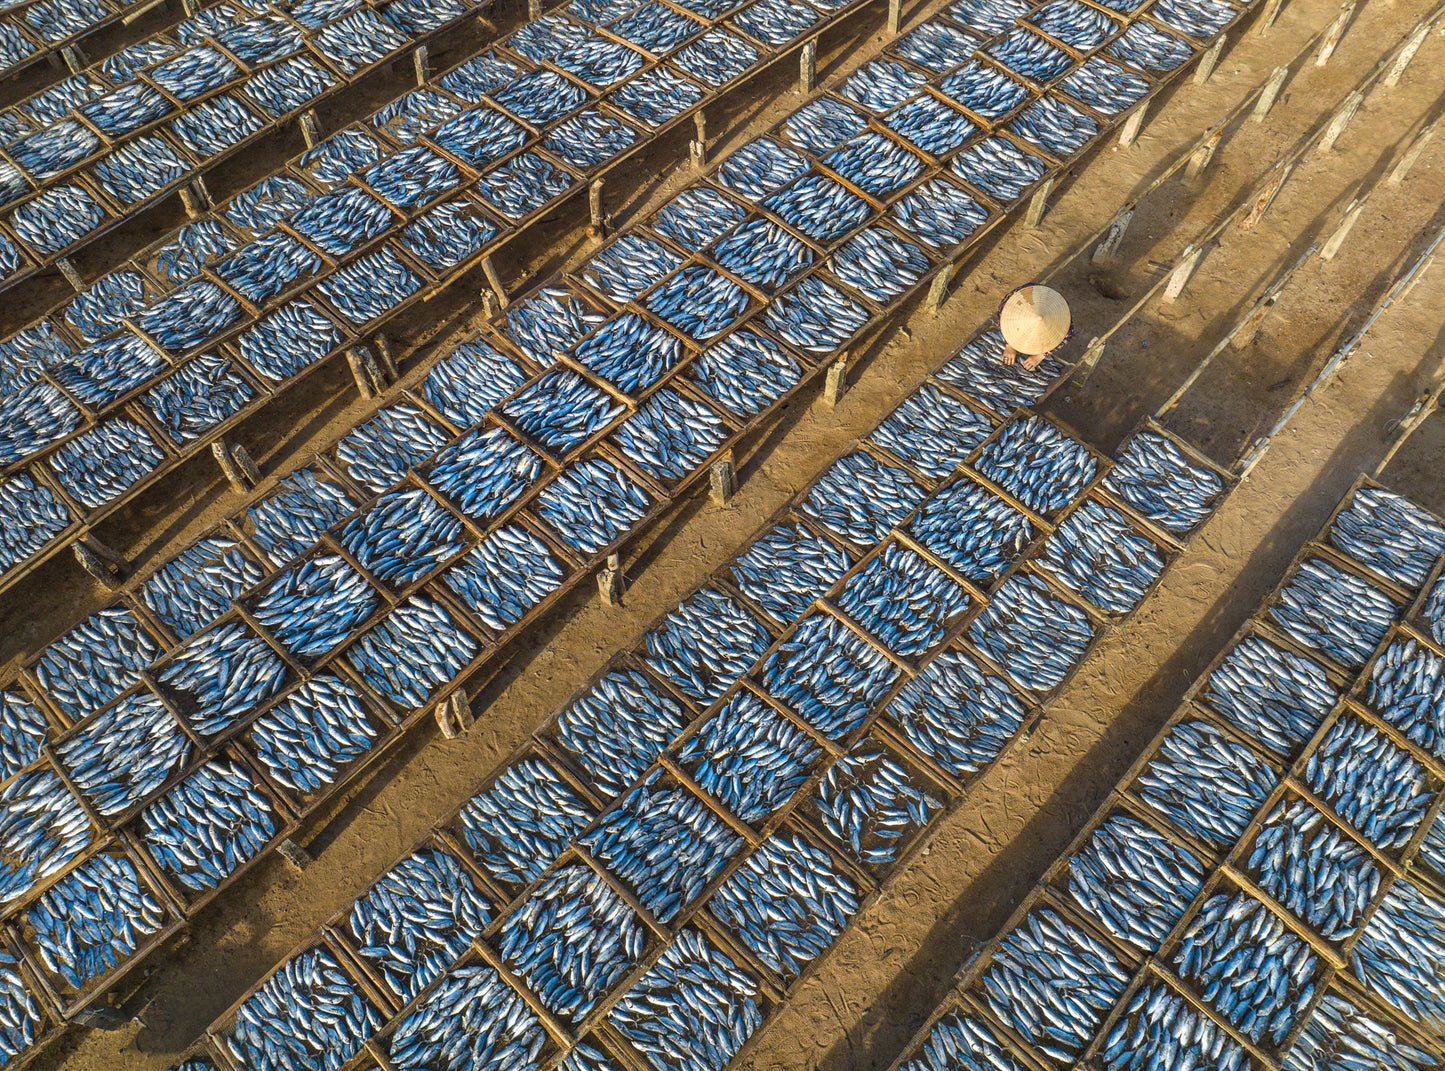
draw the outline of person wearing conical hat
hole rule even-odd
[[[1063,346],[1072,336],[1072,321],[1069,306],[1061,294],[1051,288],[1037,284],[1029,284],[1016,289],[1006,296],[1000,306],[998,316],[1000,331],[1006,344],[1002,359],[1005,365],[1012,365],[1022,356],[1022,368],[1033,371],[1051,354]]]

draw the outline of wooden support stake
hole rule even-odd
[[[231,456],[224,440],[217,440],[210,444],[211,451],[223,474],[233,490],[243,493],[249,489],[246,481]]]
[[[374,340],[380,360],[380,369],[384,374],[386,378],[384,385],[388,386],[399,378],[399,370],[388,341],[384,335],[377,335]]]
[[[1383,88],[1393,88],[1399,83],[1406,69],[1427,37],[1433,25],[1427,23],[1416,28],[1390,69],[1382,84]]]
[[[1246,231],[1253,230],[1273,202],[1294,167],[1292,163],[1279,168],[1274,177],[1258,195],[1249,213],[1242,220],[1239,227]]]
[[[700,167],[706,162],[706,150],[707,138],[705,113],[700,109],[693,114],[696,136],[690,143],[690,154],[692,165]]]
[[[1244,349],[1253,343],[1276,299],[1276,293],[1269,293],[1260,299],[1241,322],[1231,338],[1231,345],[1236,349]]]
[[[1038,226],[1047,211],[1048,203],[1048,198],[1054,188],[1056,177],[1051,175],[1039,188],[1033,196],[1026,214],[1025,223],[1027,227],[1033,228]]]
[[[1185,249],[1173,270],[1164,291],[1163,299],[1170,302],[1175,301],[1183,291],[1206,252],[1205,248],[1195,248],[1191,245]]]
[[[1141,131],[1148,109],[1147,101],[1134,110],[1123,124],[1118,140],[1118,147],[1126,149],[1131,147],[1137,139]]]
[[[1338,17],[1326,35],[1316,58],[1315,65],[1319,67],[1326,65],[1337,47],[1347,28],[1355,8],[1355,0],[1349,0],[1342,8]]]
[[[298,122],[308,148],[314,148],[321,140],[319,122],[314,110],[308,110],[299,115]]]
[[[230,448],[232,459],[235,465],[249,485],[253,488],[261,482],[261,474],[258,466],[250,454],[241,444],[235,443]]]
[[[505,309],[509,303],[506,293],[490,256],[485,256],[482,261],[482,268],[497,302],[500,308]]]
[[[347,360],[360,394],[364,399],[376,398],[378,391],[366,367],[369,356],[364,350],[355,347],[347,351]]]
[[[1259,36],[1266,36],[1276,20],[1284,4],[1284,0],[1269,0],[1261,18],[1256,31]]]
[[[1326,242],[1320,252],[1320,258],[1324,261],[1330,261],[1336,255],[1343,244],[1362,211],[1364,206],[1364,200],[1357,199],[1352,201],[1343,214],[1341,221],[1336,230]]]
[[[69,1021],[84,1027],[109,1031],[124,1029],[133,1024],[135,1019],[113,1008],[100,1004],[91,1004],[77,1012]]]
[[[81,73],[87,65],[86,57],[76,45],[62,47],[61,53],[66,65],[71,72],[77,74]]]
[[[847,356],[840,356],[827,371],[824,393],[824,400],[829,407],[835,407],[848,389],[847,374]]]
[[[729,505],[736,493],[737,486],[735,461],[730,455],[715,462],[710,471],[710,496],[714,504],[725,507]]]
[[[472,711],[470,703],[464,692],[458,690],[435,708],[434,713],[435,719],[445,739],[456,739],[475,723],[475,716]]]
[[[71,544],[72,553],[83,569],[94,578],[113,588],[128,574],[129,568],[123,557],[87,532]]]
[[[500,303],[494,291],[489,288],[483,288],[479,295],[482,302],[484,315],[488,318],[496,317],[501,308]]]
[[[1435,134],[1436,130],[1436,123],[1431,123],[1419,133],[1392,170],[1387,180],[1389,184],[1398,184],[1403,181]]]
[[[902,17],[902,0],[889,0],[887,18],[887,31],[890,36],[895,36],[900,32]]]
[[[1132,206],[1120,212],[1111,223],[1106,235],[1093,252],[1091,262],[1095,265],[1101,266],[1109,264],[1115,260],[1135,211]]]
[[[528,21],[534,21],[540,18],[542,13],[542,0],[528,0]]]
[[[187,17],[194,17],[199,11],[200,5],[198,0],[181,0],[181,4],[183,12]]]
[[[277,845],[277,851],[285,861],[298,871],[304,871],[312,861],[312,855],[288,836]]]
[[[1275,68],[1256,102],[1251,114],[1251,119],[1256,123],[1262,123],[1264,119],[1272,108],[1289,73],[1288,65],[1282,65]]]
[[[419,87],[425,85],[430,76],[429,52],[426,45],[419,45],[413,54],[413,65],[416,83]]]
[[[1402,303],[1407,299],[1413,290],[1434,263],[1436,259],[1437,254],[1431,254],[1419,262],[1418,266],[1413,270],[1413,274],[1406,286],[1400,291],[1397,300]]]
[[[76,292],[85,291],[87,285],[71,261],[67,258],[59,258],[56,262],[57,267],[66,280]]]
[[[947,261],[940,268],[931,281],[925,301],[925,308],[929,313],[936,314],[940,311],[948,296],[949,287],[954,269],[954,261]]]
[[[625,592],[625,586],[618,554],[613,554],[608,557],[606,565],[598,574],[598,585],[600,594],[605,605],[612,607],[620,606]]]
[[[800,56],[799,88],[800,92],[807,94],[811,93],[816,85],[817,40],[813,39],[806,42],[801,49]]]
[[[1198,181],[1207,167],[1222,138],[1223,130],[1215,132],[1210,138],[1193,151],[1185,170],[1184,181],[1186,185],[1195,185]]]
[[[1197,85],[1206,83],[1211,76],[1217,64],[1227,40],[1226,36],[1221,36],[1201,57],[1195,69],[1193,76],[1193,83]]]
[[[1363,94],[1356,90],[1349,96],[1331,121],[1318,147],[1320,152],[1328,152],[1332,150],[1336,142],[1358,110],[1363,100]]]
[[[606,236],[606,221],[603,211],[603,200],[604,180],[599,178],[589,185],[589,226],[588,233],[590,237],[600,239]]]
[[[1071,378],[1073,384],[1077,387],[1082,387],[1094,373],[1105,350],[1105,340],[1095,337],[1091,341],[1087,349],[1074,369]]]

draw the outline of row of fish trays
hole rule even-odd
[[[146,5],[146,0],[130,0],[124,3],[110,0],[94,3],[46,4],[41,0],[21,0],[6,10],[6,17],[0,21],[0,38],[4,39],[3,52],[0,56],[0,77],[7,80],[19,75],[43,61],[54,63],[63,49],[82,47],[88,39],[113,28],[117,23],[136,16]],[[31,13],[31,8],[43,9]]]
[[[292,302],[278,319],[270,319],[253,329],[234,324],[221,333],[227,337],[239,334],[237,345],[227,344],[221,351],[232,365],[247,362],[253,378],[262,383],[289,384],[327,358],[349,348],[348,329],[340,327],[347,319],[337,314],[325,315],[325,297],[318,302]],[[296,161],[296,173],[278,185],[275,179],[264,180],[261,185],[233,200],[233,206],[246,206],[245,218],[254,218],[258,195],[268,199],[291,197],[301,189],[311,189],[301,177],[309,166],[315,169],[320,158],[344,158],[353,146],[340,134]],[[379,313],[359,325],[362,330],[376,330],[381,321],[431,292],[430,275],[408,257],[407,251],[386,246],[361,265],[399,271],[409,287],[416,285],[411,294],[392,304]],[[93,522],[120,505],[173,462],[165,462],[150,471],[121,475],[120,482],[131,484],[93,506],[69,510]],[[476,236],[488,239],[508,230],[493,223],[485,210],[472,201],[455,202],[454,196],[443,210],[449,223],[458,207],[484,229]],[[10,583],[61,544],[58,538],[42,540],[21,568],[13,568],[5,575]],[[228,411],[229,423],[252,411],[258,403],[253,392],[240,388]],[[485,253],[483,247],[466,250],[461,260],[446,256],[447,279]],[[122,434],[148,442],[152,438],[143,423],[134,420],[121,429]],[[309,249],[318,261],[329,262],[330,257],[313,249],[302,235],[284,234],[296,247]],[[183,449],[188,453],[207,445],[215,428],[191,438]],[[400,224],[394,217],[387,231],[357,248],[371,249]],[[239,207],[214,214],[213,222],[237,216]],[[290,350],[281,363],[268,349],[277,345]],[[256,223],[261,228],[276,216],[269,208]],[[375,141],[370,135],[351,130],[343,135],[367,138],[372,145]],[[581,191],[581,180],[572,181],[571,192]],[[163,250],[151,257],[158,261],[168,254]],[[57,538],[63,528],[53,524],[51,529]],[[223,291],[210,280],[206,281],[218,293]],[[73,534],[73,528],[65,525],[66,534]],[[61,514],[66,514],[63,503],[58,503]]]
[[[177,189],[278,132],[290,119],[418,47],[440,39],[474,13],[461,0],[446,0],[439,12],[401,9],[397,20],[382,17],[367,6],[313,32],[314,36],[286,59],[263,60],[250,66],[215,44],[198,47],[196,55],[214,66],[209,83],[186,85],[195,72],[182,71],[173,92],[154,80],[134,76],[122,97],[144,96],[147,111],[132,117],[141,124],[130,128],[125,118],[110,129],[91,121],[65,120],[57,136],[53,130],[38,136],[52,140],[65,135],[81,153],[43,165],[44,181],[25,192],[24,174],[0,225],[5,273],[0,288],[12,288],[92,242]],[[258,92],[271,71],[282,79],[267,96]],[[87,162],[102,145],[113,152],[93,165]],[[101,102],[91,112],[111,122]],[[290,30],[309,37],[313,31],[291,24]],[[135,110],[129,99],[118,102]]]
[[[324,328],[321,323],[311,323],[304,326],[306,326],[312,329],[312,330],[306,332],[306,337],[305,342],[310,344],[314,349],[315,345],[315,339],[311,336],[315,333],[315,329],[321,329],[323,334],[329,333],[335,336],[335,325],[329,321],[327,321]],[[388,261],[386,256],[381,258],[390,264],[396,264],[401,266],[400,270],[405,270],[405,266],[404,262],[398,259],[393,254]],[[859,306],[857,310],[858,314],[865,317],[868,311],[866,306]],[[113,508],[116,504],[116,500],[112,499],[109,503],[109,508]],[[319,314],[312,310],[307,315],[314,316]],[[144,428],[137,429],[140,434],[144,435]],[[298,312],[293,315],[303,315]],[[307,319],[304,314],[301,319]],[[132,435],[137,434],[133,430]],[[373,263],[380,263],[380,260]],[[329,332],[325,329],[330,328]],[[141,481],[144,482],[144,476]],[[119,497],[123,499],[123,495]],[[413,293],[413,298],[416,296]],[[298,339],[298,342],[303,340]]]

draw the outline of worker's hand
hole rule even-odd
[[[1006,366],[1010,366],[1014,365],[1018,351],[1011,345],[1006,345],[1005,349],[1002,356],[1002,363]]]
[[[1044,360],[1047,354],[1031,355],[1022,362],[1022,367],[1028,371],[1034,371]]]

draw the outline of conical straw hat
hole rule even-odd
[[[1053,349],[1067,337],[1071,322],[1070,310],[1064,298],[1056,291],[1043,285],[1029,285],[1012,294],[1006,301],[1000,313],[1000,330],[1006,342],[1020,352],[1027,354],[1041,354]]]

